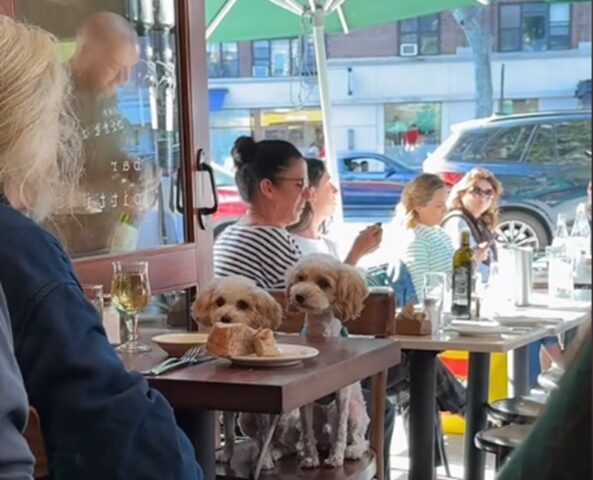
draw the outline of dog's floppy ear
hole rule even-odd
[[[343,322],[353,320],[359,316],[363,308],[365,299],[369,293],[364,279],[357,269],[349,265],[342,264],[338,274],[336,285],[334,305],[333,306],[335,316]]]
[[[210,314],[215,292],[221,280],[214,280],[204,289],[200,291],[192,307],[192,317],[197,324],[205,327],[209,327],[213,325],[210,318]]]
[[[258,289],[254,296],[254,309],[256,310],[257,314],[261,316],[262,324],[267,327],[273,330],[278,328],[282,320],[283,315],[282,308],[278,302],[272,297],[272,295],[264,290]]]

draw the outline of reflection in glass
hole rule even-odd
[[[79,119],[85,146],[84,157],[85,172],[77,199],[73,204],[64,205],[62,214],[55,216],[47,226],[65,245],[72,256],[119,253],[184,242],[183,217],[176,209],[176,175],[180,165],[174,0],[125,0],[106,2],[57,2],[49,0],[23,0],[16,3],[17,19],[26,20],[51,32],[60,39],[64,61],[69,63],[74,86],[72,108]],[[100,11],[110,7],[110,12]]]

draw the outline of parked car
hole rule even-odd
[[[558,213],[566,214],[569,224],[573,221],[578,204],[587,200],[587,184],[591,178],[591,160],[585,153],[591,146],[591,111],[576,110],[564,112],[543,112],[528,114],[490,117],[457,124],[452,127],[452,134],[423,163],[424,172],[439,174],[448,184],[453,185],[468,171],[475,167],[482,167],[492,171],[503,184],[505,191],[501,201],[501,235],[508,244],[532,247],[537,250],[542,249],[551,242]]]
[[[337,159],[345,221],[352,222],[386,222],[390,220],[393,214],[395,206],[399,201],[404,186],[416,176],[418,172],[389,156],[373,152],[353,151],[339,152]],[[233,174],[217,164],[212,164],[215,172],[215,177],[219,202],[219,210],[213,215],[214,229],[214,237],[218,236],[226,227],[233,223],[246,212],[246,205],[241,199],[235,183]]]

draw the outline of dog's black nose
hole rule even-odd
[[[303,295],[299,294],[298,294],[296,295],[295,296],[295,300],[299,303],[303,303],[305,301],[305,297]]]
[[[232,323],[232,318],[230,316],[226,315],[225,315],[221,318],[221,322],[227,324]]]

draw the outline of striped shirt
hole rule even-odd
[[[420,225],[415,228],[406,232],[405,245],[402,261],[407,267],[411,275],[415,290],[419,301],[423,300],[423,292],[424,274],[429,272],[450,274],[452,270],[452,262],[454,251],[454,247],[448,234],[439,226],[431,227]]]
[[[231,225],[217,239],[214,246],[214,275],[219,278],[234,275],[239,275],[252,279],[260,287],[266,289],[283,289],[286,284],[285,279],[288,269],[294,265],[302,256],[299,248],[292,235],[282,228],[263,226],[251,226]]]

